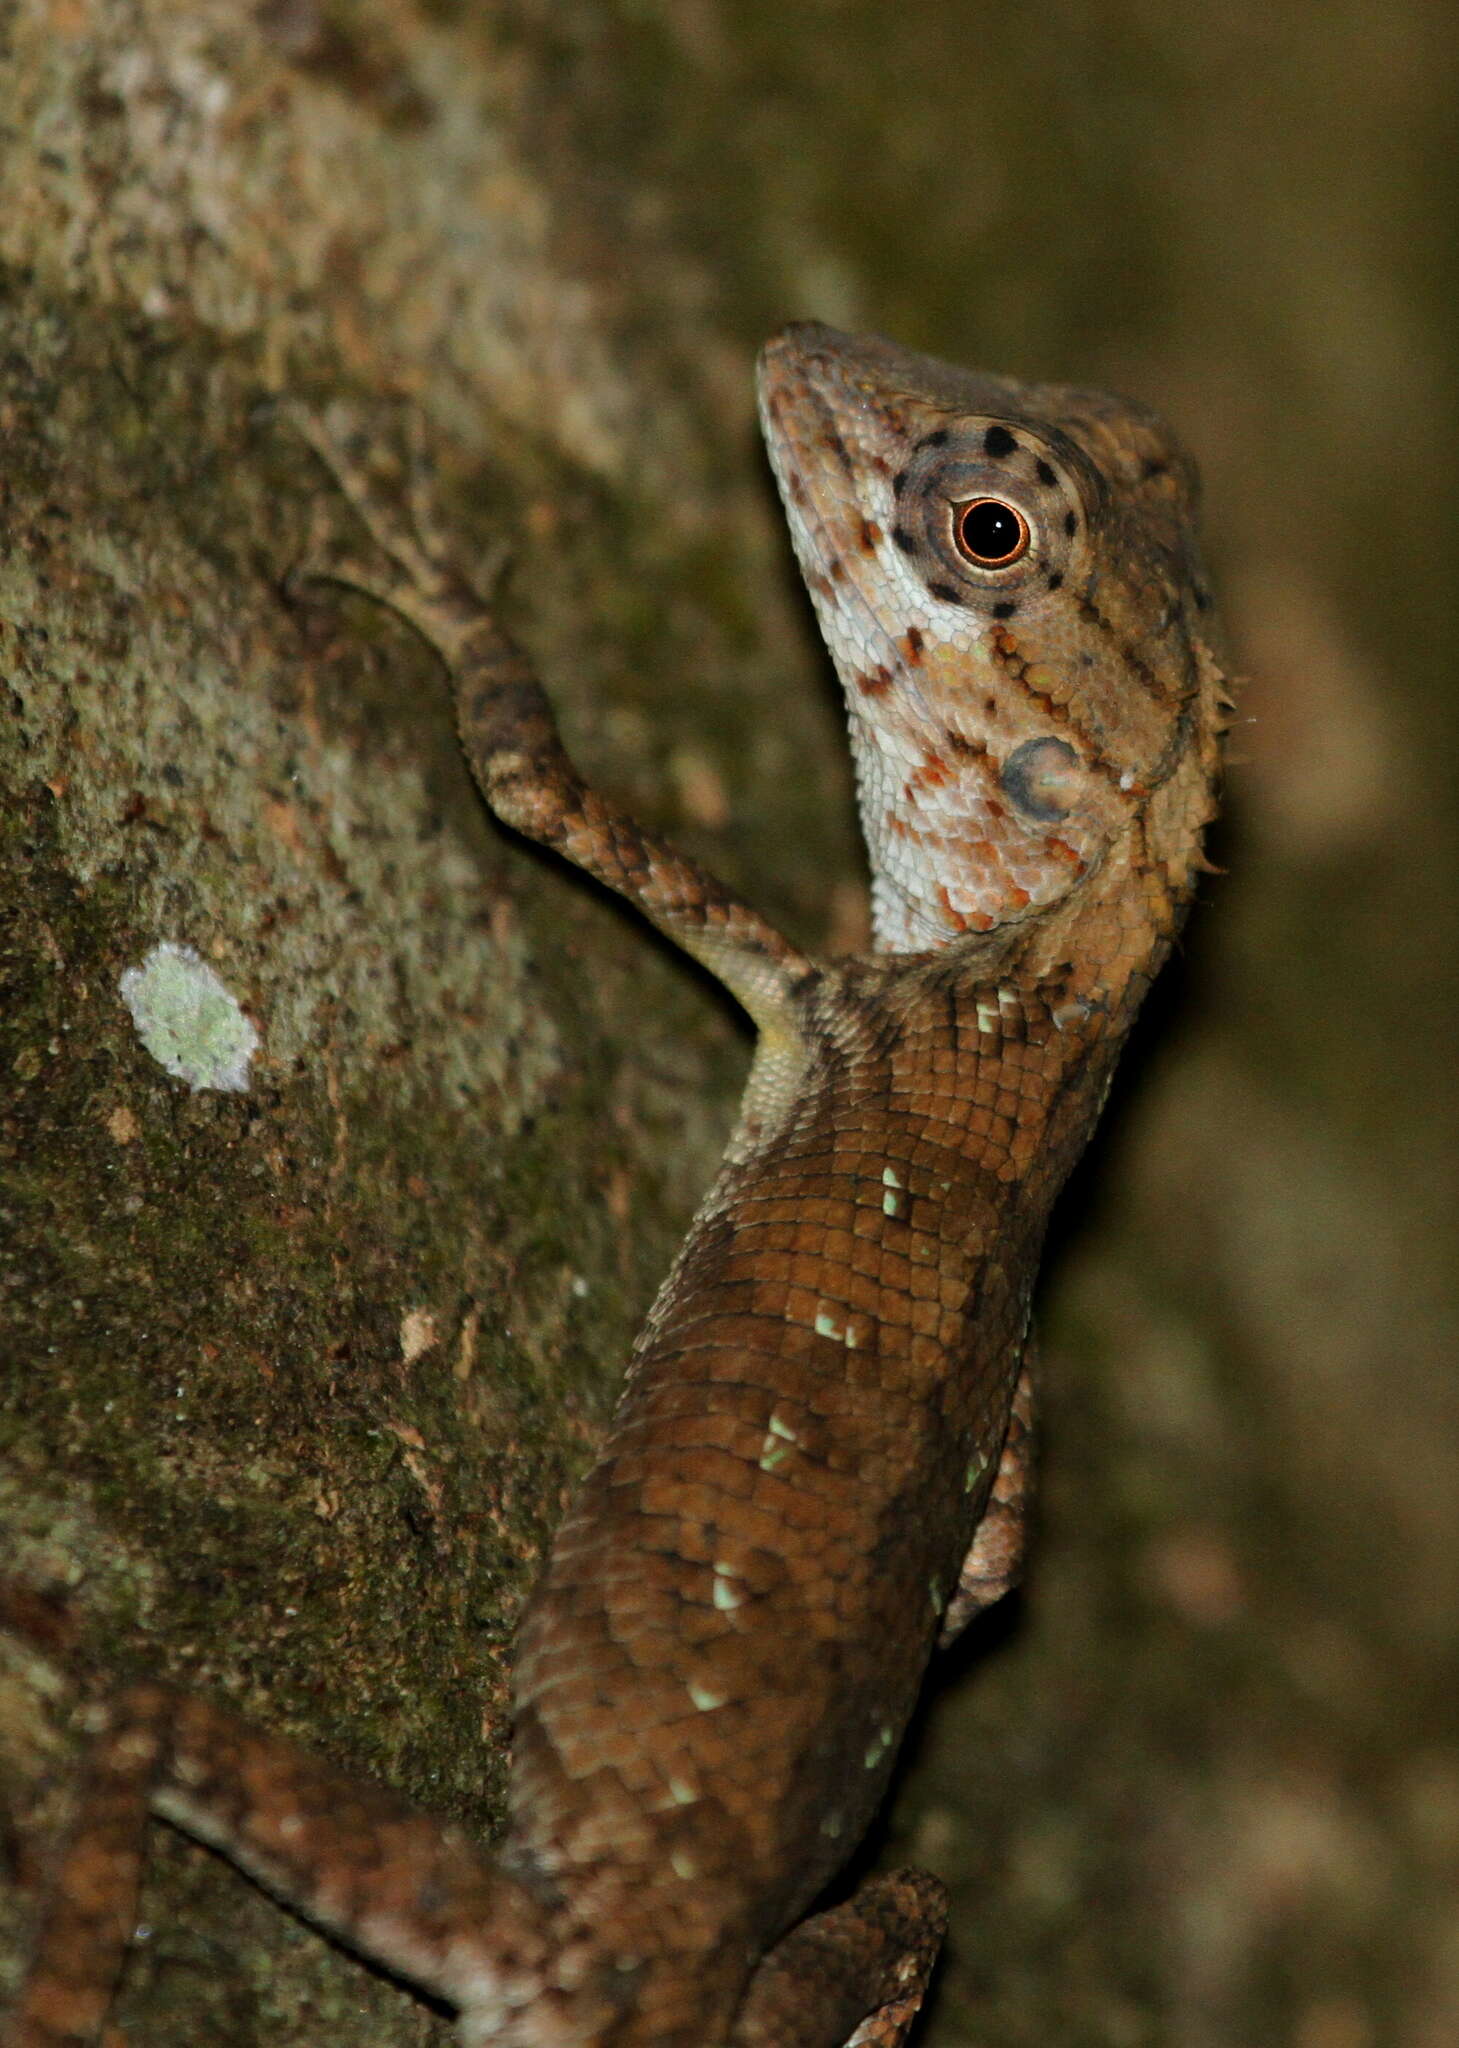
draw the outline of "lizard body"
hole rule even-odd
[[[1189,464],[1150,415],[1093,394],[972,377],[884,344],[805,325],[780,335],[761,359],[762,420],[801,563],[847,695],[874,886],[876,951],[865,959],[818,964],[574,775],[530,666],[468,589],[392,525],[360,471],[326,450],[399,572],[382,594],[422,629],[452,668],[467,755],[497,815],[608,881],[721,977],[759,1025],[759,1047],[730,1151],[640,1335],[604,1451],[569,1509],[519,1634],[510,1819],[497,1856],[208,1703],[138,1687],[115,1709],[9,2040],[17,2048],[94,2039],[121,1956],[146,1806],[214,1845],[306,1916],[458,2008],[463,2040],[515,2048],[813,2048],[896,2048],[914,2017],[942,1932],[939,1888],[912,1872],[875,1880],[844,1905],[804,1920],[877,1808],[932,1650],[1016,1577],[1030,1414],[1028,1307],[1049,1209],[1096,1118],[1125,1032],[1188,901],[1212,794],[1221,683],[1204,638]]]

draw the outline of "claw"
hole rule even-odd
[[[327,416],[298,405],[289,409],[293,425],[329,471],[378,546],[412,582],[423,588],[442,582],[444,568],[425,544],[411,505],[409,517],[402,514],[398,490],[387,487],[371,471],[368,460],[376,445],[358,416],[337,403],[330,410],[347,424],[338,425]],[[412,499],[417,491],[408,487]]]
[[[404,484],[404,507],[399,476],[386,480],[375,473],[371,461],[379,445],[362,416],[337,400],[324,412],[293,401],[283,408],[285,418],[323,464],[384,557],[384,565],[369,566],[341,550],[331,537],[323,547],[313,534],[304,560],[289,579],[293,582],[324,580],[356,589],[418,623],[425,607],[462,590],[464,580],[453,570],[430,508],[429,485],[424,456],[423,430],[418,415],[410,415],[412,454]]]
[[[322,580],[350,587],[386,606],[415,627],[449,662],[463,635],[496,629],[479,587],[469,583],[456,568],[435,514],[423,423],[417,412],[407,413],[406,432],[411,449],[403,473],[382,474],[380,441],[366,418],[339,400],[318,411],[298,401],[286,401],[279,411],[322,463],[380,551],[380,561],[369,565],[340,546],[326,519],[311,533],[304,557],[286,581],[292,586]],[[497,546],[488,551],[486,588],[494,587],[508,556],[505,547]]]

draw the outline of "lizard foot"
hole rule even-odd
[[[487,596],[500,581],[510,553],[504,542],[490,551],[471,581],[457,567],[437,515],[420,414],[407,414],[408,457],[402,469],[381,459],[384,451],[359,411],[338,400],[318,411],[297,402],[286,408],[285,417],[330,473],[379,550],[379,560],[370,563],[342,548],[330,517],[321,509],[306,559],[293,573],[291,582],[328,581],[359,590],[408,620],[450,661],[457,655],[464,632],[478,631],[492,620]]]
[[[943,1885],[927,1873],[906,1868],[868,1881],[851,1899],[796,1926],[764,1960],[754,1977],[731,2038],[733,2048],[901,2048],[923,2001],[946,1926],[947,1896]]]

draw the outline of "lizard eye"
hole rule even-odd
[[[960,553],[974,566],[986,569],[1000,569],[1013,565],[1025,555],[1030,545],[1031,536],[1028,522],[1015,507],[998,499],[982,497],[954,509],[954,535]]]

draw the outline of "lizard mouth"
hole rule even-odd
[[[895,444],[846,371],[858,345],[817,323],[802,323],[783,330],[763,349],[758,384],[762,432],[803,576],[833,655],[854,699],[894,673],[894,624],[886,612],[897,579],[895,562],[889,560]]]
[[[840,477],[842,496],[854,474],[853,457],[836,424],[836,415],[846,409],[833,404],[825,388],[828,368],[836,361],[834,345],[843,338],[816,323],[799,323],[783,330],[764,347],[759,360],[757,383],[762,432],[786,507],[805,511],[817,470],[829,459]],[[831,382],[841,382],[832,370]]]

